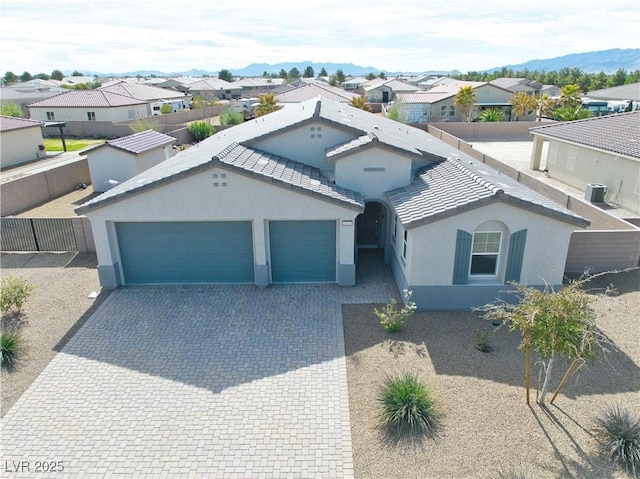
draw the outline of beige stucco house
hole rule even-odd
[[[532,150],[531,169],[544,168],[549,176],[585,191],[585,198],[597,202],[605,201],[616,204],[635,214],[640,216],[640,111],[636,111],[591,118],[570,122],[551,124],[530,129],[535,141]],[[546,157],[543,158],[543,142],[549,142]],[[593,194],[598,189],[603,190],[604,196]]]
[[[0,116],[0,166],[2,169],[38,159],[44,157],[46,153],[43,144],[42,129],[42,122],[34,120],[28,119],[4,116]]]
[[[315,98],[226,129],[80,206],[75,211],[90,218],[98,256],[98,272],[102,286],[111,288],[129,284],[166,283],[249,283],[264,287],[276,283],[329,282],[347,287],[356,284],[361,257],[372,254],[392,267],[399,288],[410,289],[420,309],[456,309],[480,306],[502,295],[508,280],[523,281],[530,285],[561,284],[571,233],[588,225],[588,221],[467,156],[424,131],[324,98]]]
[[[151,130],[142,132],[110,140],[85,151],[88,161],[92,185],[94,192],[103,192],[121,183],[170,158],[173,154],[172,144],[177,140],[173,137]]]

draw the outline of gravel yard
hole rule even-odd
[[[384,331],[373,314],[372,304],[343,305],[343,309],[350,415],[355,473],[356,478],[367,479],[400,477],[440,479],[485,478],[497,477],[498,472],[528,471],[536,478],[614,479],[628,477],[600,455],[598,442],[593,429],[593,417],[604,407],[617,401],[637,410],[640,403],[640,271],[606,275],[593,282],[589,287],[603,287],[613,282],[620,294],[613,299],[598,298],[596,305],[599,326],[612,343],[607,361],[600,361],[583,369],[568,384],[552,406],[544,409],[536,404],[533,390],[531,408],[526,405],[523,384],[524,356],[516,349],[521,337],[502,328],[496,330],[475,313],[462,311],[416,313],[400,332],[393,335]],[[2,412],[3,416],[74,333],[109,294],[103,290],[96,300],[89,298],[90,293],[99,290],[95,256],[70,253],[1,253],[2,276],[21,276],[37,286],[26,304],[23,316],[17,321],[3,317],[3,327],[18,327],[26,342],[26,358],[13,372],[2,372]],[[413,371],[427,382],[438,401],[443,420],[439,438],[415,442],[388,442],[379,428],[376,392],[385,375]],[[476,332],[489,328],[494,351],[483,353],[475,348]],[[559,366],[554,377],[558,381],[563,371]]]
[[[369,479],[398,477],[440,479],[485,478],[497,477],[498,472],[528,471],[535,479],[554,478],[595,479],[628,477],[621,471],[614,471],[607,460],[600,456],[598,443],[593,430],[593,416],[604,407],[617,401],[637,411],[640,403],[640,291],[640,272],[636,270],[597,278],[589,288],[614,283],[620,293],[614,300],[598,299],[595,307],[598,313],[597,323],[612,343],[607,361],[600,361],[582,369],[567,385],[553,405],[543,408],[535,403],[535,390],[532,390],[531,407],[525,404],[524,375],[524,355],[517,348],[521,337],[502,328],[492,332],[493,351],[484,354],[475,348],[476,331],[493,327],[474,313],[457,311],[416,313],[398,334],[384,332],[373,312],[373,305],[343,305],[355,478]],[[394,375],[405,371],[417,373],[430,387],[439,404],[443,425],[439,439],[399,442],[387,441],[379,427],[376,391],[387,374]],[[557,368],[554,377],[558,382],[567,366]]]

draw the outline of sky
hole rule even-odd
[[[414,0],[369,0],[361,2],[340,0],[253,0],[203,1],[127,0],[94,1],[58,0],[0,0],[0,71],[48,73],[55,69],[118,73],[142,70],[173,72],[201,69],[211,71],[239,69],[253,63],[306,62],[348,63],[393,72],[418,72],[436,70],[478,71],[570,54],[621,48],[640,48],[640,0],[609,0],[598,2],[567,0],[508,1]]]

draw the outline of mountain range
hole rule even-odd
[[[504,68],[515,71],[522,71],[526,69],[530,71],[556,71],[566,68],[578,68],[586,73],[600,73],[611,74],[621,69],[630,73],[640,69],[640,48],[635,49],[615,49],[573,54],[546,59],[535,59],[524,63],[494,67],[483,71],[492,72]],[[301,74],[309,65],[317,76],[323,67],[330,75],[341,69],[345,75],[358,76],[364,76],[371,72],[377,75],[382,72],[389,76],[413,74],[439,75],[444,76],[461,74],[459,70],[441,71],[436,70],[413,72],[394,72],[371,66],[364,67],[350,63],[321,63],[306,61],[308,62],[286,62],[273,64],[263,63],[254,63],[240,69],[230,69],[231,73],[237,77],[253,77],[262,76],[264,72],[276,74],[282,70],[288,72],[293,68],[297,68]],[[151,70],[144,70],[120,73],[102,73],[85,70],[85,74],[109,77],[127,77],[144,76],[173,77],[186,76],[190,77],[217,76],[219,72],[199,69],[193,69],[188,71],[166,72]]]

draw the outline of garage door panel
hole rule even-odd
[[[230,282],[254,282],[251,222],[162,222],[160,223],[118,223],[116,226],[126,284],[152,283]]]
[[[271,249],[271,267],[272,281],[276,283],[307,282],[334,282],[336,278],[336,225],[334,221],[271,221],[269,225],[269,230]]]

